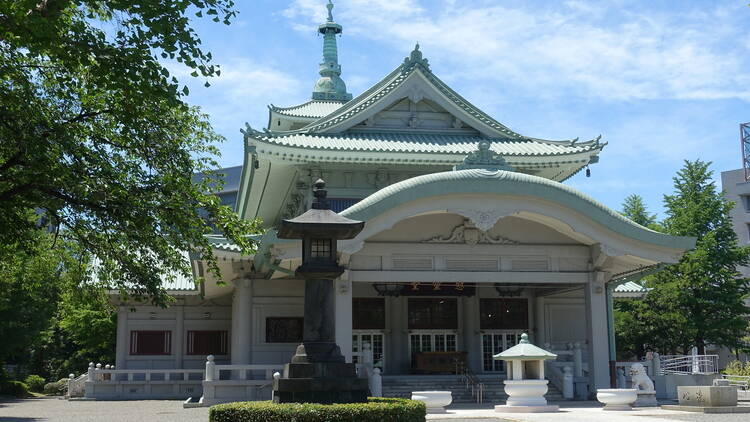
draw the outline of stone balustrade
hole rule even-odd
[[[88,399],[107,399],[111,400],[130,399],[183,399],[201,394],[201,384],[204,378],[204,369],[128,369],[120,370],[111,365],[94,364],[90,362],[84,389],[84,397]]]
[[[198,403],[203,406],[209,406],[220,403],[240,401],[267,400],[271,398],[273,380],[276,374],[283,369],[283,365],[255,365],[249,364],[219,365],[215,364],[213,355],[208,355],[206,363],[205,378],[202,382],[203,394]]]

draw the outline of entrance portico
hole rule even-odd
[[[423,362],[419,354],[442,352],[452,359],[462,355],[473,372],[502,372],[504,367],[488,357],[516,344],[519,333],[529,330],[533,343],[557,346],[578,342],[587,345],[587,373],[594,387],[609,387],[609,332],[607,320],[606,284],[616,282],[619,274],[630,274],[663,263],[675,263],[684,249],[691,247],[691,239],[667,236],[636,225],[589,198],[561,184],[533,176],[503,171],[473,169],[432,174],[406,180],[379,191],[341,213],[347,217],[368,221],[365,230],[354,239],[341,242],[342,260],[348,268],[337,288],[337,341],[342,345],[349,343],[356,355],[367,341],[375,350],[376,359],[387,375],[440,371]],[[266,242],[279,268],[291,268],[298,264],[295,244],[277,242],[270,238]],[[289,277],[281,271],[273,273],[270,280]]]

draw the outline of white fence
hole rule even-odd
[[[675,374],[715,374],[719,372],[718,361],[718,355],[662,355],[660,358],[660,375]]]
[[[564,343],[564,349],[554,349],[550,343],[545,343],[544,347],[557,355],[557,360],[545,360],[545,366],[546,376],[552,384],[556,386],[561,392],[564,398],[570,400],[575,398],[582,399],[588,395],[588,380],[586,376],[588,366],[584,359],[584,345],[579,342]]]
[[[193,396],[200,395],[204,373],[203,369],[128,369],[122,370],[114,369],[114,366],[97,364],[90,363],[85,383],[85,397],[92,399],[108,399],[112,400],[127,399],[182,399]]]
[[[203,394],[199,401],[201,406],[210,406],[216,404],[237,401],[268,400],[272,398],[273,379],[280,376],[279,371],[283,369],[283,365],[215,365],[213,356],[209,355],[206,362],[205,377],[202,383]]]

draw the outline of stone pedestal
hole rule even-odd
[[[320,362],[322,363],[291,363],[285,365],[282,377],[273,381],[274,396],[273,401],[277,403],[302,403],[306,402],[326,404],[337,403],[350,403],[365,402],[369,393],[368,380],[364,378],[357,378],[355,365],[350,363]]]
[[[663,409],[707,413],[750,413],[750,407],[742,406],[737,406],[737,388],[732,386],[678,386],[678,393],[679,405],[666,405],[662,406]]]
[[[706,406],[710,407],[725,406],[737,406],[737,388],[730,386],[678,386],[678,396],[679,404],[685,406]]]
[[[656,399],[656,391],[638,391],[637,395],[637,399],[633,405],[635,407],[658,407],[658,403]]]
[[[346,363],[339,347],[335,342],[335,321],[329,316],[333,314],[333,280],[314,279],[306,281],[305,296],[305,320],[303,343],[298,346],[290,364],[285,365],[281,378],[274,380],[273,386],[274,394],[273,401],[277,403],[318,403],[325,404],[366,402],[369,392],[369,379],[358,377],[354,363]]]

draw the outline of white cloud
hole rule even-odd
[[[441,2],[441,6],[428,10],[432,2],[412,0],[352,0],[337,3],[334,12],[337,21],[345,25],[347,33],[407,50],[418,40],[426,56],[462,69],[467,77],[499,81],[542,96],[576,96],[617,100],[642,99],[713,99],[736,98],[750,101],[750,57],[747,53],[746,14],[750,13],[746,5],[734,3],[727,6],[705,5],[703,10],[685,10],[675,7],[666,12],[639,7],[629,3],[600,6],[578,0],[573,0],[551,7],[542,8],[535,3],[521,3],[522,7],[509,7],[495,3]],[[325,11],[320,1],[297,0],[283,13],[297,27],[307,30],[325,17]]]

